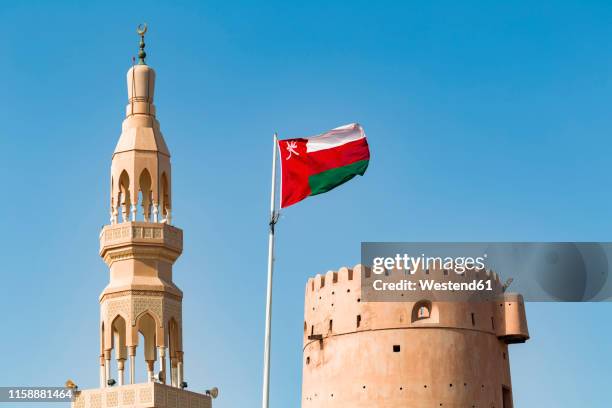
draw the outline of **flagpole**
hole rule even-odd
[[[274,258],[274,248],[275,226],[278,219],[276,208],[276,173],[277,151],[277,133],[274,133],[273,140],[273,154],[270,210],[269,233],[268,259],[267,270],[267,289],[266,308],[265,329],[264,352],[263,392],[262,399],[262,408],[269,408],[270,359],[271,329],[272,305],[272,285]]]

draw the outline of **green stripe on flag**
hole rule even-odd
[[[309,185],[311,189],[311,195],[315,195],[324,193],[350,180],[356,175],[363,175],[368,167],[369,160],[361,160],[348,165],[332,169],[313,175],[309,177]]]

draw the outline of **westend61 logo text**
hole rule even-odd
[[[406,254],[397,254],[393,257],[377,257],[373,258],[373,263],[372,272],[378,275],[382,274],[389,270],[396,269],[408,271],[413,274],[419,269],[439,269],[452,270],[458,274],[462,274],[467,271],[485,268],[484,260],[486,259],[487,255],[480,257],[427,257],[423,254],[417,257],[413,257]]]

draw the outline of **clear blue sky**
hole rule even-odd
[[[157,111],[173,160],[174,223],[185,230],[185,252],[175,267],[175,280],[184,291],[186,380],[195,391],[220,386],[216,408],[259,406],[261,385],[271,134],[277,130],[282,138],[309,135],[354,121],[364,124],[373,156],[367,175],[326,195],[312,198],[285,211],[279,225],[274,307],[271,402],[275,408],[297,407],[300,403],[303,291],[308,276],[358,262],[360,241],[575,241],[610,241],[612,237],[612,189],[609,181],[612,132],[612,5],[608,2],[436,2],[354,1],[340,2],[168,2],[3,2],[0,6],[0,112],[2,252],[0,349],[2,353],[1,385],[47,385],[63,383],[70,376],[83,388],[98,386],[98,296],[108,280],[107,268],[97,254],[99,228],[108,221],[109,167],[126,105],[125,74],[137,49],[136,24],[146,20],[148,63],[157,70]],[[516,407],[609,407],[612,360],[611,304],[529,304],[527,308],[532,341],[510,348]]]

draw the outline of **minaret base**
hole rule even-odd
[[[158,383],[143,383],[141,384],[136,384],[78,391],[75,399],[71,404],[71,408],[104,408],[108,407],[121,408],[168,408],[172,407],[191,408],[212,408],[212,399],[209,395],[201,394],[170,386]]]

